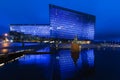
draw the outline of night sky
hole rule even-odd
[[[96,17],[95,37],[96,41],[97,39],[106,40],[120,40],[120,0],[0,0],[0,35],[6,32],[9,32],[9,24],[48,24],[49,22],[49,5],[47,4],[52,4],[67,8],[83,12],[95,15]]]

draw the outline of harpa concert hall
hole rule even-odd
[[[95,16],[90,14],[88,14],[81,12],[76,11],[68,9],[54,5],[51,5],[50,3],[49,7],[49,11],[50,23],[48,24],[42,25],[44,24],[40,25],[33,25],[27,24],[29,25],[19,24],[11,24],[10,27],[10,31],[14,31],[19,33],[23,33],[27,35],[27,34],[38,36],[44,38],[60,39],[73,40],[75,37],[76,35],[78,38],[78,40],[94,40],[94,36],[95,20]]]

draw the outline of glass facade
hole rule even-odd
[[[27,34],[36,35],[40,37],[48,37],[49,39],[50,35],[50,30],[49,25],[11,25],[10,27],[10,31],[23,32],[21,33]]]
[[[10,31],[23,32],[21,33],[27,34],[38,35],[40,37],[50,38],[59,39],[74,39],[76,35],[77,37],[78,35],[78,39],[81,40],[93,40],[94,38],[94,34],[95,20],[95,16],[88,14],[83,13],[70,10],[60,7],[53,5],[51,5],[49,6],[50,10],[49,9],[50,17],[50,24],[48,25],[11,25],[10,27]]]
[[[75,36],[78,36],[78,39],[83,40],[93,40],[94,38],[94,32],[95,20],[95,16],[87,14],[74,11],[59,7],[58,6],[50,5],[50,21],[51,31],[51,35],[53,38],[64,39],[74,39]]]

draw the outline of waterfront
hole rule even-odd
[[[6,64],[0,67],[0,80],[115,80],[119,79],[120,68],[119,70],[120,64],[119,62],[120,58],[120,49],[118,48],[109,48],[107,47],[105,48],[81,49],[79,53],[74,53],[69,49],[64,49],[56,50],[52,51],[52,54],[27,54],[16,60]],[[47,50],[48,52],[48,49],[44,49],[46,50],[41,50],[43,51]]]
[[[40,49],[46,48],[46,47],[50,45],[43,43],[32,42],[34,43],[28,42],[30,43],[24,43],[24,46],[22,46],[22,43],[1,43],[0,46],[0,54],[5,54],[18,51],[22,50],[33,49],[36,51]]]

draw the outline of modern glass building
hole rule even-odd
[[[36,35],[40,37],[50,38],[59,39],[65,39],[69,40],[70,39],[74,39],[76,35],[77,37],[78,35],[78,39],[81,40],[92,40],[94,39],[94,35],[95,21],[95,16],[88,14],[80,12],[75,11],[68,9],[53,5],[49,5],[49,10],[50,20],[50,24],[48,25],[10,25],[10,31],[23,32],[21,33],[27,34]]]
[[[52,30],[51,33],[51,37],[61,39],[74,39],[75,36],[78,36],[78,39],[81,40],[93,40],[94,38],[94,34],[95,20],[95,16],[88,14],[84,13],[71,10],[57,6],[54,5],[50,5],[50,25]]]
[[[26,25],[22,24],[24,25],[16,24],[18,25],[14,24],[12,25],[10,25],[10,31],[14,31],[26,34],[29,34],[35,36],[33,35],[41,37],[50,38],[50,30],[49,25],[45,24],[47,25],[34,25],[30,24],[32,25],[28,24],[29,25],[25,24]]]

